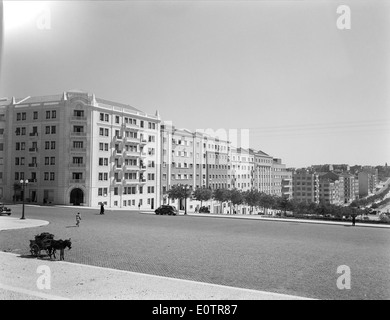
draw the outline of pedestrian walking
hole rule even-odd
[[[141,204],[139,201],[138,208],[140,211]]]
[[[352,225],[355,226],[355,222],[356,216],[354,215],[352,215]]]
[[[104,205],[102,202],[100,208],[100,213],[101,215],[104,214],[105,209],[104,211]]]
[[[81,220],[81,218],[80,213],[77,213],[76,216],[76,225],[78,228]]]

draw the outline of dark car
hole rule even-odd
[[[202,206],[201,208],[200,206],[199,213],[210,213],[210,211],[208,207],[204,206]]]
[[[6,207],[5,207],[3,203],[0,203],[0,214],[4,214],[11,215],[11,209]]]
[[[155,213],[158,215],[174,215],[178,214],[178,211],[175,206],[167,205],[163,205],[161,206],[155,210]]]

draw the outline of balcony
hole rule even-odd
[[[71,147],[70,150],[72,152],[86,152],[86,148],[77,148]]]
[[[85,137],[87,135],[86,132],[71,132],[71,136],[81,137]]]
[[[29,163],[28,166],[31,167],[37,167],[37,163]],[[30,180],[29,179],[29,181],[30,181]]]
[[[37,136],[36,137],[38,136],[38,132],[32,132],[28,135],[31,137]]]
[[[139,184],[140,182],[141,184],[146,183],[146,178],[140,178],[139,180]]]
[[[69,166],[71,168],[85,168],[86,166],[86,164],[84,163],[70,163]]]
[[[121,149],[116,149],[115,151],[115,155],[116,153],[118,155],[123,153],[123,150]]]
[[[148,168],[144,165],[140,165],[142,166],[139,166],[139,170],[144,171]]]
[[[72,183],[76,183],[85,184],[85,179],[81,179],[83,178],[79,179],[70,179],[69,182]]]
[[[126,152],[126,156],[133,157],[140,157],[140,152],[138,151],[126,151],[125,154]]]
[[[139,170],[139,166],[135,165],[126,165],[124,166],[125,170],[130,171],[137,171]]]
[[[123,141],[123,136],[114,136],[114,141]]]
[[[145,145],[149,142],[145,139],[140,139],[139,142],[141,145]]]
[[[134,184],[138,184],[139,182],[138,180],[130,179],[126,179],[122,181],[125,183],[123,184],[127,185]]]
[[[128,129],[139,130],[141,129],[138,125],[127,123],[122,124]]]
[[[71,116],[70,120],[73,121],[86,121],[87,119],[87,117],[85,116],[78,116],[72,115],[74,116]]]
[[[126,143],[131,143],[136,144],[140,143],[140,140],[138,138],[130,137],[126,137]]]
[[[28,183],[30,184],[31,183],[37,183],[37,179],[28,179]]]
[[[30,148],[29,147],[29,152],[38,152],[38,148],[34,147]]]

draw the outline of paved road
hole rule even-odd
[[[187,216],[160,216],[121,211],[109,212],[103,216],[94,211],[86,209],[80,210],[82,219],[80,228],[75,228],[75,210],[66,208],[36,207],[27,206],[25,211],[29,218],[49,220],[50,224],[40,228],[0,231],[0,250],[29,255],[28,244],[35,234],[46,231],[55,234],[56,238],[72,238],[73,249],[65,252],[66,261],[124,270],[265,291],[323,299],[390,299],[390,279],[389,275],[390,253],[390,230],[385,229],[330,225],[321,225],[265,221],[227,219]],[[336,284],[338,276],[337,269],[341,265],[348,265],[351,270],[351,290],[339,290]],[[21,209],[14,207],[13,216],[18,216]]]

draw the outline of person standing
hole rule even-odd
[[[356,216],[354,213],[352,216],[352,225],[355,226],[355,222]]]
[[[76,225],[78,228],[81,220],[81,218],[80,213],[77,213],[76,216]]]
[[[104,214],[104,205],[105,204],[101,203],[100,212],[101,215]]]

